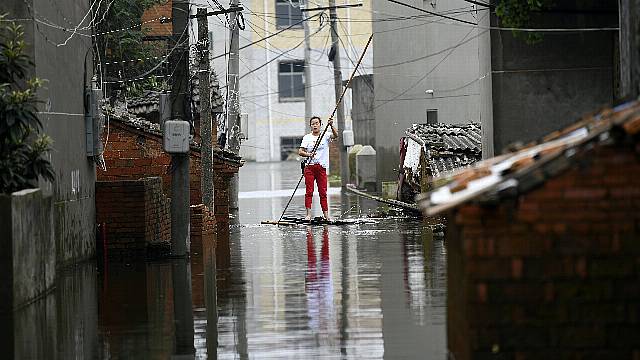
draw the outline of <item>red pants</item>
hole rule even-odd
[[[305,203],[305,208],[310,209],[312,204],[312,198],[314,190],[314,178],[318,186],[321,207],[323,211],[328,211],[327,194],[327,176],[325,168],[318,164],[313,164],[311,165],[306,165],[304,171],[305,182],[306,186]]]

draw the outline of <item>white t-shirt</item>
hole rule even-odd
[[[329,166],[329,144],[331,140],[331,133],[327,131],[324,136],[317,148],[316,154],[313,158],[307,159],[307,164],[319,164],[327,170]],[[319,136],[315,136],[310,133],[305,135],[302,140],[300,147],[304,149],[308,152],[311,152]]]

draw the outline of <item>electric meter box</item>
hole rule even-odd
[[[164,123],[164,142],[163,140],[164,150],[168,153],[188,153],[190,144],[189,142],[190,126],[187,121],[175,120],[169,120]]]
[[[348,129],[343,131],[343,142],[344,146],[348,147],[349,146],[353,146],[354,144],[354,135],[352,130],[348,130]]]

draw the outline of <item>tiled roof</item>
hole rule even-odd
[[[159,109],[159,103],[160,93],[155,91],[147,91],[141,96],[127,99],[127,107],[129,111],[134,114],[147,114],[153,112],[157,112]]]
[[[431,216],[469,201],[496,201],[504,197],[525,193],[548,179],[557,175],[571,166],[573,158],[576,154],[588,151],[596,146],[615,142],[630,136],[636,136],[640,132],[640,102],[634,101],[586,117],[565,129],[551,133],[538,142],[514,152],[496,157],[477,163],[472,167],[443,176],[435,181],[439,186],[432,191],[418,196],[418,202],[424,213]]]
[[[210,89],[211,103],[210,105],[213,112],[222,112],[223,110],[224,100],[222,96],[217,75],[212,71],[210,78]],[[192,98],[197,107],[200,103],[200,97],[199,93],[200,89],[199,84],[199,77],[195,74],[191,77],[192,94]]]
[[[415,135],[424,141],[430,149],[442,152],[460,152],[481,153],[481,128],[479,124],[473,123],[456,125],[446,124],[414,124],[407,132]]]
[[[142,96],[127,98],[127,107],[130,112],[134,114],[148,114],[159,111],[159,106],[160,92],[156,91],[146,91]],[[223,110],[224,101],[219,86],[219,82],[215,73],[211,73],[210,82],[211,108],[213,112],[222,112]],[[193,75],[191,79],[192,95],[192,99],[195,105],[199,108],[200,101],[199,90],[199,79],[197,75]]]
[[[126,111],[122,108],[117,108],[106,111],[112,121],[116,121],[126,126],[151,135],[157,136],[162,138],[163,135],[161,130],[159,124],[154,123],[138,117]],[[236,163],[242,166],[243,161],[241,157],[228,149],[214,149],[214,156],[224,160]],[[195,142],[194,140],[190,140],[190,146],[192,151],[200,152],[200,143]]]
[[[437,177],[443,174],[457,169],[461,167],[465,167],[481,159],[481,129],[479,125],[474,123],[456,125],[446,124],[415,124],[406,131],[406,136],[422,145],[426,152],[428,165],[432,176]]]

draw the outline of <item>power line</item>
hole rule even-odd
[[[300,21],[280,30],[265,37],[243,46],[238,49],[241,50],[248,47],[260,42],[264,41],[285,31],[291,29],[292,27],[297,25],[305,21],[312,19],[312,18],[320,15],[321,14],[317,14],[305,19]],[[229,52],[224,52],[226,53],[222,54],[213,57],[213,58],[210,59],[213,60],[229,55]]]
[[[121,79],[121,81],[131,81],[131,80],[143,78],[150,74],[162,65],[171,55],[177,48],[182,46],[190,40],[188,36],[184,41],[180,42],[187,32],[188,26],[186,26],[182,33],[180,37],[174,47],[164,56],[162,60],[157,63],[154,67],[144,73],[137,76],[135,78]]]
[[[405,94],[416,86],[432,73],[454,52],[457,47],[453,47],[437,64],[409,87],[394,97],[383,101],[378,105],[377,105],[372,109],[374,110],[394,100],[399,98]],[[472,33],[474,29],[471,29],[463,38],[461,41],[463,41]]]
[[[455,21],[472,25],[476,25],[475,23],[468,21],[456,18],[446,15],[433,12],[413,6],[413,5],[408,4],[395,0],[387,0],[387,1],[403,6],[426,13],[431,15],[436,16]]]
[[[277,59],[294,50],[303,44],[306,39],[307,38],[305,38],[295,46],[292,48],[286,50],[286,51],[279,55],[271,59],[265,63],[244,74],[237,79],[239,80],[256,71],[262,68]],[[314,35],[322,29],[324,28],[324,26],[320,28],[313,34],[310,34],[309,37]]]
[[[392,63],[374,66],[373,69],[378,69],[396,66],[402,65],[422,60],[435,56],[439,55],[453,49],[455,49],[470,42],[479,37],[485,34],[489,30],[484,30],[484,31],[452,46],[445,48],[433,53],[427,55],[412,59],[396,63]]]
[[[81,20],[76,26],[73,30],[73,32],[66,39],[63,43],[55,45],[58,47],[62,46],[66,46],[70,39],[76,34],[78,29],[83,22],[84,24],[84,22],[88,15],[90,15],[92,11],[93,7],[96,3],[97,0],[94,0],[90,7],[88,11]],[[98,2],[98,6],[99,8],[103,0],[100,0],[99,4]],[[91,22],[95,21],[95,17],[94,17]],[[97,13],[96,11],[96,15],[97,17]]]
[[[448,25],[463,26],[477,28],[489,30],[510,31],[533,32],[583,32],[606,31],[619,31],[619,27],[607,27],[585,28],[524,28],[506,27],[482,26],[475,23],[441,14],[432,12],[395,0],[387,0],[387,1],[411,8],[415,10],[454,21],[454,23],[450,23],[438,21],[433,21],[440,24]]]
[[[494,8],[495,6],[488,3],[480,2],[482,1],[466,0],[462,0],[464,1],[473,4],[489,8]]]

